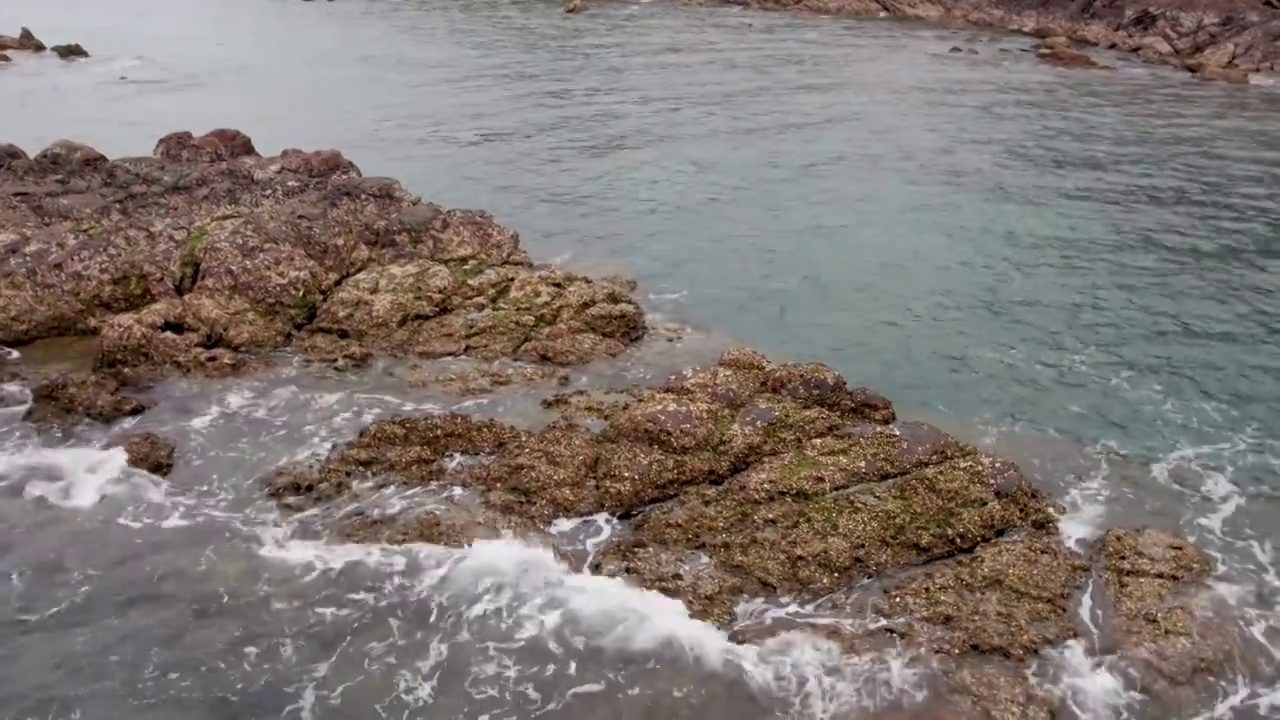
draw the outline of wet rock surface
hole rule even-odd
[[[1257,638],[1238,622],[1234,609],[1206,588],[1212,566],[1210,556],[1186,540],[1159,529],[1113,529],[1104,536],[1097,551],[1102,579],[1101,602],[1106,609],[1104,633],[1123,670],[1147,694],[1149,710],[1159,717],[1183,717],[1202,711],[1203,699],[1224,676],[1252,680],[1274,677],[1280,669],[1256,651]]]
[[[876,717],[1059,718],[1063,701],[1044,672],[1044,658],[1079,642],[1126,668],[1135,686],[1178,715],[1213,694],[1185,688],[1230,677],[1248,652],[1230,614],[1209,617],[1196,609],[1207,591],[1208,563],[1194,545],[1159,530],[1113,530],[1084,553],[1066,548],[1057,531],[1054,503],[1007,461],[992,457],[925,423],[899,420],[887,400],[870,390],[850,387],[840,375],[822,364],[776,363],[751,350],[734,349],[711,366],[678,373],[657,387],[571,392],[550,397],[544,404],[561,417],[537,432],[453,413],[377,421],[315,464],[283,467],[266,479],[268,492],[289,509],[321,511],[393,489],[466,494],[466,502],[437,502],[412,513],[341,515],[326,531],[341,541],[461,545],[509,533],[532,538],[558,518],[606,513],[621,519],[625,528],[591,553],[587,571],[620,577],[683,601],[693,616],[727,627],[736,642],[775,642],[788,632],[816,633],[851,654],[902,651],[933,668],[924,702],[880,708]],[[813,625],[791,618],[741,616],[740,603],[754,597],[818,603],[819,612],[851,621]],[[1099,610],[1087,623],[1078,615],[1087,592]]]
[[[118,381],[106,375],[82,373],[57,373],[43,379],[31,389],[31,404],[23,418],[32,424],[54,429],[67,427],[85,419],[106,424],[143,413],[149,404],[126,394]]]
[[[285,150],[275,157],[262,157],[248,135],[221,128],[200,136],[183,131],[160,138],[151,157],[110,159],[88,146],[64,139],[31,156],[12,145],[0,146],[0,341],[17,347],[46,337],[97,336],[96,371],[130,385],[179,372],[217,376],[251,370],[269,351],[290,350],[346,366],[359,366],[376,353],[429,357],[467,354],[488,359],[509,358],[550,365],[574,365],[618,354],[646,334],[645,318],[625,281],[594,279],[532,264],[515,235],[484,212],[440,208],[411,195],[393,179],[366,177],[338,151]]]
[[[49,50],[64,60],[82,59],[89,57],[89,53],[78,43],[71,43],[69,44],[61,44],[50,47]]]
[[[514,386],[526,387],[546,383],[562,386],[570,380],[567,373],[559,367],[498,361],[487,365],[454,368],[448,367],[434,368],[420,367],[410,369],[405,375],[405,381],[411,386],[441,388],[458,396],[482,396],[503,388]]]
[[[877,0],[731,0],[736,4],[765,9],[876,17],[887,15],[1023,33],[1042,39],[1059,38],[1075,46],[1093,47],[1127,53],[1139,61],[1167,65],[1192,72],[1206,79],[1245,83],[1250,75],[1280,71],[1280,3],[1245,0],[1129,0],[1122,2],[1047,0],[904,0],[889,2]],[[1060,44],[1038,49],[1041,61],[1068,67],[1095,67],[1078,49]]]
[[[18,36],[0,35],[0,51],[18,51],[41,52],[48,48],[28,27],[21,27]]]
[[[116,436],[110,443],[110,447],[122,447],[126,452],[130,466],[160,477],[166,477],[174,469],[176,450],[176,446],[172,441],[151,432],[142,432]]]

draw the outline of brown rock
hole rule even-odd
[[[118,315],[103,323],[99,335],[95,367],[100,370],[150,379],[173,371],[218,376],[234,374],[251,366],[251,360],[242,354],[276,347],[283,341],[285,330],[280,326],[265,320],[243,302],[225,302],[199,297],[186,297],[181,299],[155,302],[139,312]]]
[[[187,131],[172,133],[160,139],[153,150],[155,157],[177,162],[213,162],[230,160],[242,157],[255,157],[259,156],[250,138],[240,131],[231,129],[216,129],[198,137]]]
[[[36,37],[30,29],[24,26],[20,30],[19,39],[20,46],[16,49],[22,49],[39,52],[46,49],[45,44]]]
[[[0,35],[0,51],[16,50],[38,52],[44,51],[46,48],[45,44],[36,37],[28,27],[21,27],[18,37]]]
[[[1104,632],[1129,674],[1150,700],[1152,711],[1163,717],[1193,716],[1212,707],[1215,686],[1225,678],[1274,678],[1277,670],[1271,648],[1262,647],[1243,625],[1237,610],[1215,601],[1206,584],[1212,566],[1206,553],[1187,541],[1160,529],[1114,529],[1106,533],[1098,550],[1103,577]]]
[[[713,561],[703,553],[647,545],[642,541],[625,541],[609,548],[597,559],[591,570],[596,574],[635,579],[649,589],[682,599],[693,616],[721,624],[727,623],[733,618],[735,602],[745,594],[745,588],[740,580],[718,569]]]
[[[271,474],[265,481],[270,495],[279,499],[293,499],[293,507],[311,506],[348,493],[355,481],[377,475],[382,483],[400,482],[416,485],[425,485],[442,480],[447,470],[442,462],[449,455],[487,455],[503,451],[525,435],[519,431],[494,421],[481,421],[454,414],[445,414],[416,418],[399,418],[371,424],[351,443],[335,449],[319,467],[283,468]]]
[[[279,167],[283,171],[315,179],[341,177],[359,177],[360,173],[357,167],[340,152],[335,150],[311,151],[304,151],[296,149],[287,149],[281,152],[279,159]]]
[[[1225,82],[1233,84],[1248,84],[1250,81],[1250,73],[1236,69],[1204,65],[1195,72],[1196,77],[1204,80]]]
[[[7,54],[3,52],[0,52],[0,63],[7,63],[12,62],[12,58]]]
[[[1098,66],[1097,62],[1087,54],[1064,47],[1051,47],[1036,51],[1036,58],[1047,64],[1063,67],[1083,67],[1092,68]]]
[[[562,365],[578,364],[618,354],[645,332],[642,310],[616,286],[553,270],[534,271],[522,266],[488,267],[476,259],[450,265],[429,261],[376,266],[349,279],[320,306],[313,329],[355,339],[386,352],[429,357],[469,354],[484,358],[513,357]],[[460,244],[445,245],[445,256],[455,255]]]
[[[1234,67],[1248,71],[1280,61],[1280,1],[1270,0],[1205,0],[1197,3],[1184,0],[1147,0],[1143,2],[1080,3],[1051,0],[1029,3],[1012,0],[956,0],[948,3],[937,0],[896,0],[890,3],[861,0],[727,0],[730,4],[832,15],[893,16],[941,21],[950,26],[968,26],[1001,29],[1029,34],[1041,39],[1064,37],[1089,46],[1139,53],[1146,61],[1174,65],[1173,57],[1194,58],[1203,52],[1209,53],[1205,64],[1212,67]],[[1049,62],[1075,67],[1080,59],[1049,56]]]
[[[11,165],[21,161],[28,161],[29,159],[25,152],[20,148],[15,145],[7,143],[0,143],[0,171]]]
[[[774,364],[755,353],[736,349],[711,368],[679,375],[660,388],[629,390],[610,402],[582,393],[564,396],[552,406],[588,410],[609,422],[598,434],[570,421],[559,421],[534,434],[458,418],[420,419],[407,436],[402,423],[375,423],[358,441],[337,450],[318,468],[293,473],[275,484],[277,496],[303,496],[322,501],[351,492],[357,475],[416,485],[441,482],[440,457],[483,452],[489,457],[449,480],[476,489],[489,508],[540,525],[558,517],[606,512],[633,518],[634,543],[604,556],[616,561],[606,567],[650,587],[658,586],[722,621],[740,594],[819,593],[896,568],[906,567],[968,551],[1015,528],[1040,528],[1053,521],[1047,502],[1010,467],[993,462],[937,429],[917,422],[879,423],[894,416],[888,402],[868,391],[851,391],[841,376],[823,365]],[[350,470],[355,457],[362,458],[359,474]]]
[[[1163,38],[1159,36],[1150,36],[1141,40],[1141,52],[1152,58],[1161,58],[1176,55],[1175,49]]]
[[[563,7],[564,12],[571,14],[583,12],[587,7],[584,0],[565,0]]]
[[[1045,38],[1040,42],[1033,46],[1036,50],[1044,49],[1064,48],[1069,50],[1072,46],[1072,42],[1067,38],[1059,35]]]
[[[64,60],[68,60],[81,59],[89,57],[89,53],[78,43],[64,44],[52,46],[50,50],[60,58]]]
[[[459,369],[440,369],[432,370],[421,368],[411,371],[406,379],[409,385],[420,387],[441,387],[454,394],[467,396],[488,394],[498,389],[515,385],[526,385],[545,382],[555,378],[569,379],[557,368],[537,365],[492,363],[484,366]]]
[[[1208,68],[1224,68],[1229,65],[1236,52],[1236,47],[1234,43],[1228,42],[1223,42],[1200,52],[1197,59],[1201,62]]]
[[[129,380],[172,372],[229,373],[252,367],[254,354],[290,347],[346,367],[366,362],[373,352],[434,356],[464,353],[490,359],[516,357],[538,363],[571,365],[618,354],[645,334],[644,316],[625,283],[533,267],[515,235],[484,212],[446,209],[422,203],[391,178],[365,178],[341,152],[289,150],[263,159],[247,135],[219,128],[200,136],[181,131],[160,139],[151,158],[109,160],[88,146],[62,140],[29,160],[17,147],[0,149],[0,249],[0,343],[23,343],[54,336],[100,335],[99,367]]]
[[[172,441],[151,432],[143,432],[118,436],[112,440],[110,447],[123,447],[128,457],[128,462],[130,466],[161,477],[167,477],[173,469],[176,447]]]
[[[452,547],[466,547],[476,540],[501,538],[505,533],[515,532],[531,540],[548,540],[533,527],[514,518],[480,508],[449,504],[429,511],[407,512],[391,515],[373,515],[358,511],[342,515],[336,522],[334,533],[338,539],[348,542],[400,545],[413,544],[428,544]]]
[[[73,173],[83,170],[100,169],[108,163],[108,159],[101,153],[95,149],[87,145],[68,140],[59,140],[43,150],[35,156],[34,162],[56,170]]]
[[[106,375],[70,374],[64,373],[51,376],[38,383],[32,390],[32,403],[25,415],[24,420],[37,425],[54,428],[68,427],[86,419],[106,424],[144,412],[148,407],[144,402],[121,394],[120,384]]]
[[[974,652],[1026,661],[1076,635],[1072,620],[1077,592],[1083,587],[1089,566],[1086,561],[1063,548],[1059,537],[1051,534],[1039,534],[1008,541],[992,542],[951,563],[938,564],[886,593],[881,614],[894,619],[903,632],[934,652],[950,655]]]

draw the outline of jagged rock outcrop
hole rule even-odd
[[[30,29],[25,26],[21,28],[18,36],[0,35],[0,51],[18,51],[41,52],[47,49],[46,45],[38,38],[36,37]]]
[[[874,717],[1052,719],[1062,708],[1061,684],[1046,676],[1054,656],[1073,642],[1101,654],[1167,717],[1180,717],[1214,699],[1213,684],[1241,670],[1243,657],[1259,659],[1247,672],[1274,673],[1230,612],[1206,613],[1208,565],[1203,551],[1159,529],[1114,529],[1083,555],[1062,545],[1053,501],[1025,479],[1015,465],[974,448],[925,423],[899,420],[888,400],[865,388],[851,388],[839,374],[822,364],[776,363],[751,350],[736,349],[712,366],[677,374],[660,387],[560,394],[543,403],[562,417],[536,433],[453,413],[378,421],[315,464],[281,468],[266,479],[268,492],[290,509],[337,508],[387,488],[465,488],[469,499],[445,510],[339,516],[328,530],[342,540],[460,544],[508,531],[529,538],[557,518],[609,513],[626,522],[626,530],[592,554],[590,571],[617,576],[682,600],[694,616],[723,625],[738,642],[762,642],[787,630],[816,633],[859,656],[898,648],[932,668],[924,701],[880,708]],[[735,615],[740,600],[765,597],[821,602],[819,611],[865,622],[813,625],[778,617],[763,623]],[[1086,592],[1097,616],[1080,617]]]
[[[339,152],[286,150],[276,157],[262,157],[246,134],[224,128],[198,136],[182,131],[160,139],[151,157],[110,159],[85,144],[60,140],[32,157],[10,144],[0,149],[0,343],[18,345],[53,336],[94,335],[99,341],[95,370],[125,383],[142,382],[176,372],[221,375],[253,368],[266,351],[288,349],[346,365],[357,365],[377,353],[433,357],[462,354],[566,366],[618,354],[646,333],[644,317],[624,280],[597,280],[532,264],[515,235],[484,212],[448,209],[419,201],[392,179],[365,177]]]

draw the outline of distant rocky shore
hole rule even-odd
[[[41,40],[27,27],[22,27],[17,36],[0,35],[0,63],[12,62],[11,52],[43,53],[47,51],[52,53],[65,60],[75,60],[89,57],[89,53],[78,43],[56,44],[52,46],[48,46]]]
[[[802,625],[743,621],[735,609],[745,597],[821,599],[820,612],[877,623],[806,626],[856,654],[901,646],[937,670],[924,704],[882,709],[873,718],[1054,718],[1067,702],[1043,658],[1073,642],[1128,679],[1154,717],[1184,717],[1212,707],[1220,683],[1276,673],[1234,609],[1210,589],[1211,558],[1181,537],[1153,528],[1114,528],[1087,549],[1066,548],[1059,536],[1056,504],[1013,466],[924,423],[901,420],[889,400],[818,363],[786,363],[741,347],[654,386],[564,390],[546,395],[542,405],[557,418],[540,430],[453,413],[378,420],[316,462],[281,467],[262,481],[286,513],[313,509],[324,533],[338,541],[464,545],[476,539],[510,533],[556,547],[545,527],[557,518],[609,513],[628,523],[625,532],[587,556],[555,548],[574,567],[624,578],[684,601],[693,615],[726,628],[739,643],[758,642]],[[221,376],[266,367],[281,354],[354,370],[376,355],[431,358],[463,356],[523,364],[497,385],[622,355],[651,330],[627,279],[588,277],[532,263],[514,234],[484,212],[441,208],[412,196],[394,179],[366,177],[341,152],[289,150],[263,158],[243,132],[166,135],[148,157],[109,159],[87,145],[62,140],[34,154],[0,144],[0,343],[15,348],[47,338],[84,335],[94,342],[92,369],[35,376],[9,353],[0,358],[0,378],[33,386],[27,421],[49,427],[116,420],[146,412],[137,390],[170,376]],[[397,487],[462,489],[428,508],[352,512],[367,494]],[[182,461],[165,439],[142,433],[115,438],[135,466],[162,476]]]
[[[1043,57],[1053,63],[1064,56],[1063,44],[1125,52],[1140,60],[1184,69],[1206,79],[1245,83],[1251,75],[1280,72],[1280,0],[725,0],[730,3],[763,9],[801,11],[835,15],[910,18],[975,27],[1018,32],[1044,39],[1060,38],[1064,44],[1051,43]],[[1077,61],[1057,64],[1092,65]]]

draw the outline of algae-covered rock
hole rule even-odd
[[[130,466],[161,477],[166,477],[172,472],[175,462],[176,447],[174,442],[151,432],[128,434],[114,438],[111,443],[112,447],[122,447],[126,452]]]
[[[1026,660],[1077,635],[1073,619],[1079,594],[1086,581],[1090,563],[1065,548],[1056,534],[1038,533],[1014,540],[990,542],[978,548],[976,552],[933,567],[887,591],[880,614],[895,619],[902,632],[933,652],[950,655],[976,653]]]
[[[1255,648],[1252,665],[1238,624],[1207,601],[1208,561],[1193,545],[1161,531],[1113,531],[1084,555],[1064,546],[1057,531],[1055,505],[1008,461],[993,457],[925,423],[897,419],[889,402],[870,390],[852,387],[825,365],[776,364],[753,350],[734,349],[712,366],[679,373],[658,386],[564,393],[543,403],[563,416],[536,432],[454,413],[379,421],[316,464],[278,470],[268,488],[288,509],[341,508],[373,492],[399,487],[439,493],[462,487],[467,503],[390,516],[353,514],[328,530],[342,541],[459,545],[506,533],[535,538],[556,519],[608,513],[625,527],[605,546],[589,550],[589,572],[614,576],[683,601],[692,616],[729,628],[734,641],[764,643],[784,632],[812,633],[863,659],[896,652],[919,668],[928,693],[885,703],[873,717],[1051,719],[1065,706],[1052,685],[1068,651],[1102,653],[1168,718],[1201,712],[1214,684],[1240,670],[1255,678],[1274,671]],[[811,603],[845,621],[807,624],[801,615],[736,615],[745,600]]]
[[[1199,714],[1212,706],[1205,701],[1225,679],[1274,680],[1280,673],[1273,650],[1252,634],[1239,612],[1207,586],[1212,566],[1208,554],[1185,539],[1160,529],[1109,529],[1097,550],[1103,586],[1103,630],[1109,645],[1136,686],[1141,687],[1152,712],[1161,717],[1183,717]]]
[[[515,234],[482,211],[444,209],[418,200],[392,179],[366,177],[338,151],[286,150],[276,157],[261,157],[248,135],[220,128],[198,137],[186,131],[167,135],[157,143],[152,157],[111,160],[87,145],[63,140],[30,157],[9,145],[0,155],[0,250],[7,260],[0,269],[0,344],[21,344],[56,336],[97,335],[103,340],[99,366],[122,378],[155,377],[174,372],[227,373],[255,366],[252,357],[277,348],[318,353],[322,359],[351,364],[376,352],[431,357],[462,354],[569,366],[619,354],[646,333],[645,318],[624,284],[533,266]]]
[[[632,519],[633,544],[604,552],[601,570],[624,573],[647,586],[656,586],[722,621],[742,594],[819,593],[890,570],[924,563],[973,549],[1015,528],[1043,528],[1054,518],[1046,499],[1006,466],[922,422],[895,422],[891,404],[870,390],[849,388],[842,377],[824,365],[775,364],[757,354],[736,349],[711,368],[679,375],[657,388],[628,390],[615,402],[593,406],[605,424],[597,431],[566,418],[538,432],[522,432],[497,423],[449,415],[377,422],[319,465],[273,481],[274,494],[323,501],[350,492],[359,476],[381,483],[431,484],[445,477],[439,461],[450,455],[482,456],[449,481],[471,487],[490,508],[541,526],[557,518],[604,512]]]
[[[73,373],[58,373],[45,378],[32,388],[32,401],[24,416],[25,420],[36,425],[53,428],[68,427],[85,419],[105,424],[143,413],[148,407],[147,403],[124,394],[120,385],[114,378],[101,374]]]

